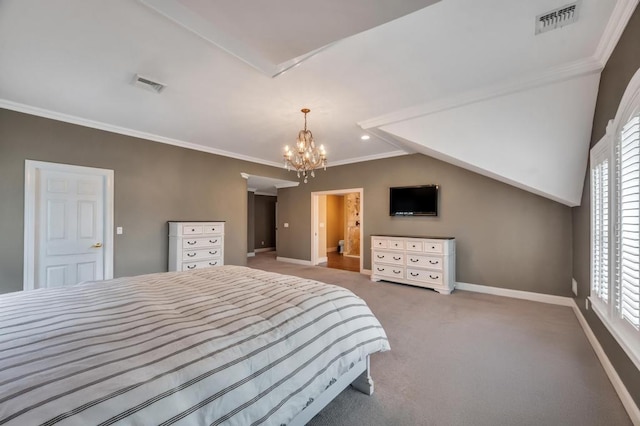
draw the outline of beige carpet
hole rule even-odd
[[[274,252],[266,252],[249,259],[250,267],[319,280],[348,288],[367,302],[387,332],[392,351],[371,356],[375,393],[371,398],[348,388],[311,421],[309,425],[468,425],[472,426],[525,425],[631,425],[630,420],[570,308],[457,290],[450,297],[424,289],[389,283],[373,283],[363,274],[326,268],[295,265],[276,261]]]

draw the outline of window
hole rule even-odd
[[[636,115],[623,126],[619,140],[616,144],[617,176],[617,197],[616,201],[618,209],[616,240],[616,281],[617,287],[615,303],[617,312],[623,320],[627,321],[636,331],[640,330],[640,194],[640,116]]]
[[[640,69],[629,84],[614,120],[609,124],[605,137],[592,148],[590,163],[591,191],[591,289],[590,300],[595,311],[635,364],[640,369]]]

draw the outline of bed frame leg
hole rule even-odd
[[[355,389],[367,395],[372,395],[374,391],[374,383],[372,378],[370,374],[370,360],[368,355],[366,361],[366,368],[351,384]]]

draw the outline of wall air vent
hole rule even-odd
[[[576,22],[578,18],[578,13],[581,1],[579,0],[575,2],[537,16],[536,19],[535,35],[553,30],[567,25]]]
[[[161,93],[165,89],[166,85],[152,80],[146,77],[136,74],[133,83],[135,86],[143,88],[157,93]]]

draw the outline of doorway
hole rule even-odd
[[[328,267],[332,267],[361,272],[363,268],[363,259],[361,255],[363,248],[363,241],[361,237],[363,232],[363,188],[358,188],[311,192],[311,233],[311,265],[317,265],[326,263]]]
[[[256,253],[276,251],[278,246],[277,205],[277,195],[278,189],[298,186],[299,182],[295,181],[291,181],[249,174],[242,172],[241,177],[246,180],[248,197],[247,200],[247,257],[255,257]]]
[[[23,290],[72,285],[80,282],[109,279],[113,277],[113,200],[114,172],[111,170],[26,160],[25,168],[24,267]]]

